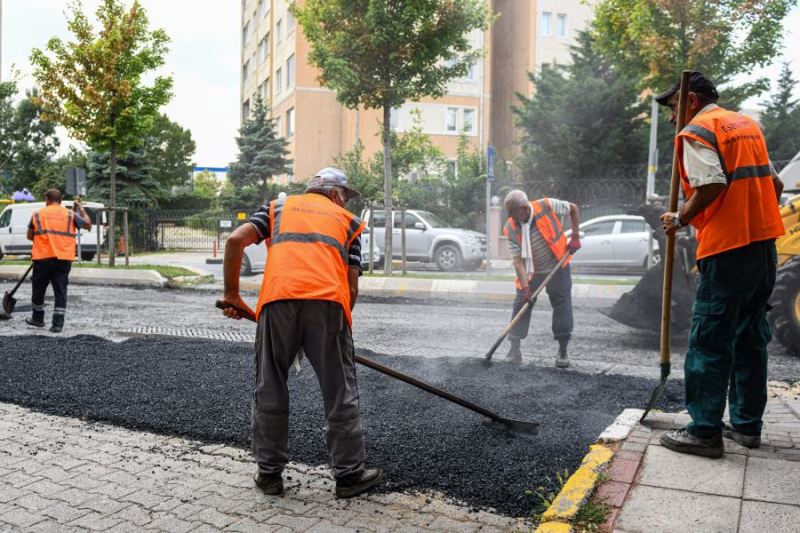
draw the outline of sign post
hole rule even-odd
[[[491,225],[490,217],[491,215],[491,192],[492,184],[495,180],[495,168],[494,170],[496,155],[494,145],[488,145],[487,150],[487,169],[486,192],[485,204],[486,214],[486,272],[489,276],[491,268],[491,238],[489,234]]]

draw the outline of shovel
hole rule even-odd
[[[661,378],[660,382],[652,393],[651,398],[639,422],[644,421],[659,399],[666,385],[667,379],[671,371],[670,352],[672,284],[676,237],[675,232],[667,233],[666,250],[662,256],[664,263],[664,277],[662,299],[662,308],[660,342],[660,356]],[[684,127],[688,92],[689,88],[690,71],[682,71],[676,126],[676,137]],[[670,187],[669,206],[669,212],[677,211],[679,190],[678,151],[674,150]]]
[[[484,357],[485,358],[484,365],[488,367],[492,364],[491,360],[494,353],[502,343],[513,328],[517,324],[532,305],[532,304],[547,285],[555,274],[562,268],[564,264],[575,251],[570,251],[564,255],[553,270],[549,273],[523,306],[513,318],[511,322],[505,329],[500,336],[492,346]]]
[[[370,359],[355,354],[355,361],[361,364],[391,377],[412,385],[461,406],[478,413],[490,419],[490,425],[510,431],[534,435],[539,432],[539,423],[512,419],[501,416],[471,402],[417,379],[385,366]],[[255,318],[252,314],[237,308],[240,315],[248,320],[256,322]],[[217,300],[216,307],[223,310],[232,307],[229,303]]]
[[[4,314],[8,317],[11,315],[17,302],[17,301],[13,296],[18,289],[27,277],[31,271],[33,267],[33,262],[31,264],[18,282],[12,290],[5,292],[2,302],[2,309]]]

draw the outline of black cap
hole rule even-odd
[[[709,80],[700,72],[694,71],[690,73],[689,91],[694,92],[707,98],[713,102],[715,102],[719,99],[719,95],[713,82]],[[656,96],[657,103],[667,107],[669,98],[680,90],[680,78],[670,89]]]

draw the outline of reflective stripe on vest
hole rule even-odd
[[[36,260],[54,258],[70,261],[75,260],[76,250],[76,230],[73,212],[59,205],[50,205],[34,213],[32,221],[34,228],[33,234],[34,238],[32,250],[32,259]]]
[[[775,193],[765,140],[759,126],[749,117],[720,108],[716,108],[695,116],[676,138],[676,147],[682,188],[687,199],[696,192],[690,185],[683,158],[683,139],[692,139],[716,151],[727,180],[727,187],[711,204],[690,222],[697,230],[698,249],[696,258],[701,259],[759,241],[777,238],[785,233]]]
[[[359,219],[324,196],[310,193],[270,202],[270,237],[267,241],[268,254],[257,311],[259,315],[264,305],[281,300],[325,300],[337,302],[342,306],[349,325],[352,321],[350,311],[349,264],[348,251],[353,241],[363,231],[364,225]]]

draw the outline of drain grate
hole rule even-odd
[[[119,334],[130,337],[151,337],[155,336],[168,337],[191,338],[211,340],[217,340],[250,343],[254,342],[254,335],[232,332],[208,330],[191,328],[183,329],[148,326],[144,326],[116,332]]]

